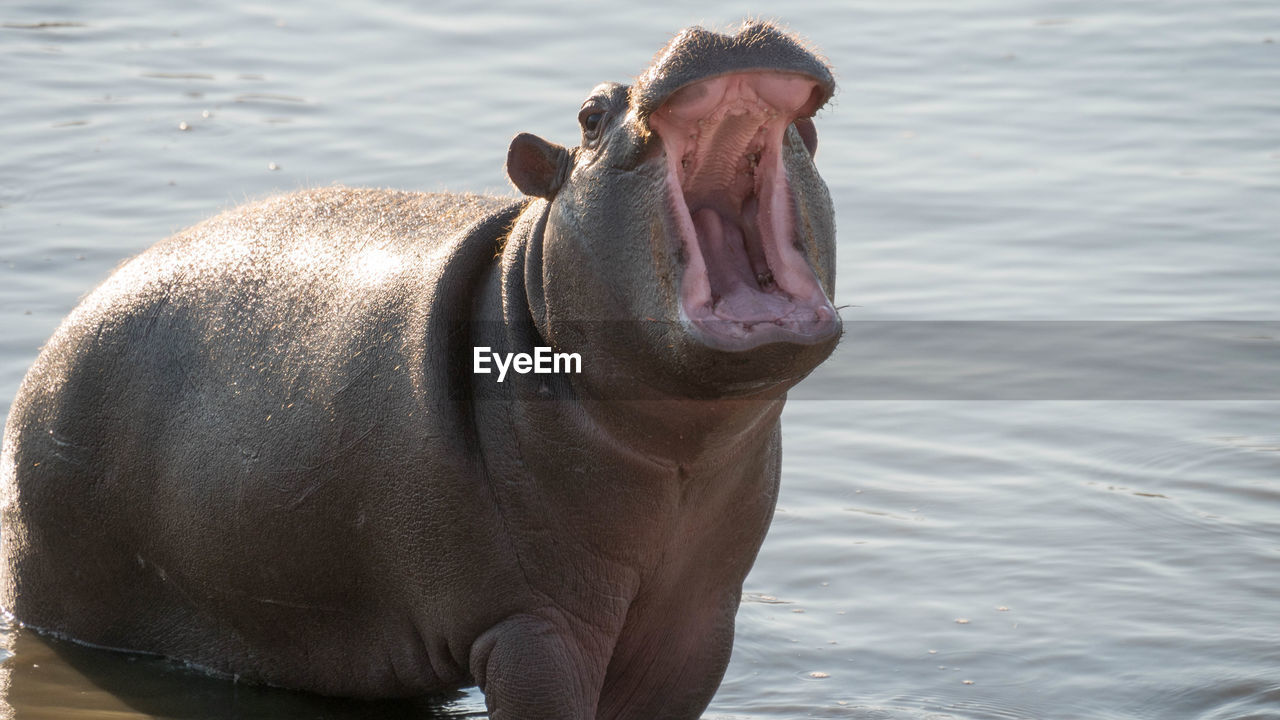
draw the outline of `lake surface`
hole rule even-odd
[[[848,332],[832,361],[796,390],[784,416],[784,489],[774,526],[747,585],[733,660],[708,719],[1280,718],[1280,4],[1263,2],[998,2],[708,4],[696,12],[675,4],[417,4],[397,2],[171,4],[158,2],[6,3],[0,16],[0,415],[42,343],[74,304],[121,261],[168,234],[252,197],[331,184],[514,194],[502,172],[508,140],[522,130],[573,145],[578,105],[596,82],[632,78],[676,29],[694,23],[725,27],[748,15],[779,18],[821,48],[837,70],[838,96],[818,117],[818,162],[838,207],[838,297]],[[0,715],[29,719],[483,717],[483,699],[473,690],[434,705],[354,703],[214,681],[169,663],[87,650],[3,626]]]

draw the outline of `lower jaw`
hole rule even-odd
[[[821,344],[840,334],[840,319],[807,260],[791,248],[772,245],[780,229],[764,238],[757,225],[743,225],[762,219],[756,210],[739,219],[705,207],[690,213],[682,190],[669,182],[667,191],[677,223],[676,232],[684,246],[679,295],[680,318],[688,330],[701,344],[722,351],[747,351],[767,344],[784,343],[805,346]]]
[[[765,345],[783,343],[801,346],[811,346],[831,342],[840,334],[841,322],[831,306],[819,307],[798,317],[794,313],[786,317],[768,320],[743,321],[713,316],[690,317],[682,303],[681,312],[682,318],[691,335],[702,344],[713,349],[728,352],[745,352]]]

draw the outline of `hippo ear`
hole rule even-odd
[[[812,119],[807,117],[802,117],[796,119],[793,123],[811,157],[815,157],[817,146],[817,131]]]
[[[515,186],[524,194],[549,199],[553,198],[568,176],[570,165],[570,152],[563,147],[528,133],[521,133],[513,139],[509,148],[506,166],[507,174]]]

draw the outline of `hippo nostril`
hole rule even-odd
[[[657,54],[654,62],[630,89],[630,102],[641,121],[646,121],[666,103],[676,101],[667,110],[677,107],[694,109],[701,104],[714,102],[714,86],[697,86],[700,81],[728,75],[755,72],[771,72],[779,76],[803,76],[813,83],[812,89],[783,111],[799,110],[800,115],[812,115],[830,98],[835,89],[834,79],[825,62],[801,42],[772,24],[759,22],[747,22],[736,35],[725,35],[697,28],[681,32]],[[759,88],[766,98],[780,87],[785,94],[788,80],[779,77],[778,82]]]

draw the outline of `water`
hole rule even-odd
[[[595,83],[632,77],[678,27],[776,14],[826,52],[841,83],[836,102],[819,116],[819,164],[838,206],[838,295],[850,332],[831,363],[799,390],[785,413],[784,491],[776,521],[747,586],[733,662],[707,718],[1198,718],[1280,718],[1280,343],[1280,7],[1273,2],[993,2],[711,5],[695,12],[673,4],[440,4],[429,10],[406,3],[221,3],[216,10],[157,2],[7,4],[0,12],[0,413],[39,347],[76,300],[121,261],[167,234],[244,200],[301,187],[341,184],[511,194],[501,172],[509,137],[524,130],[572,144],[578,104]],[[425,711],[423,704],[359,704],[218,682],[168,663],[93,652],[7,626],[0,680],[6,712],[20,718],[462,717],[484,714],[479,693],[465,692]],[[1205,329],[1191,345],[1162,343],[1171,330]],[[1087,350],[1079,364],[1058,348]]]

